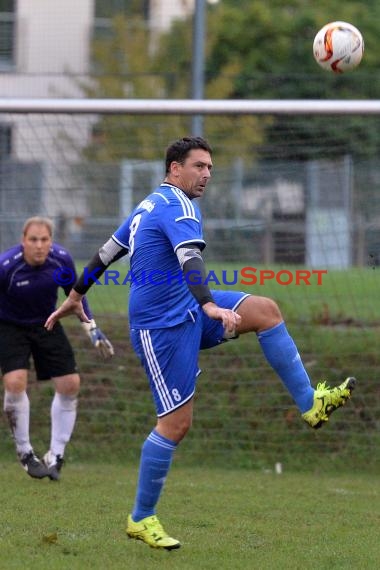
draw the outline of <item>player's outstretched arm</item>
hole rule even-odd
[[[88,264],[86,274],[83,272],[69,293],[67,298],[58,309],[49,316],[45,323],[45,328],[51,331],[57,321],[66,316],[71,315],[75,315],[80,319],[85,332],[100,355],[105,359],[111,358],[114,354],[114,350],[112,344],[97,325],[90,312],[87,304],[87,315],[83,303],[83,299],[85,294],[99,276],[100,277],[108,266],[108,265],[124,256],[128,253],[128,248],[121,246],[110,238],[93,257]]]
[[[82,300],[86,292],[93,284],[96,278],[101,276],[109,264],[119,259],[128,253],[128,249],[117,244],[110,238],[92,258],[87,266],[87,275],[83,272],[71,290],[67,298],[59,308],[50,315],[45,324],[45,328],[51,330],[56,322],[63,317],[73,314],[77,316],[84,323],[90,323],[91,319],[86,314],[83,307]]]
[[[69,294],[67,298],[58,309],[51,314],[46,321],[44,326],[48,331],[52,330],[55,324],[62,318],[71,315],[75,315],[83,322],[90,322],[90,320],[87,316],[83,308],[82,301],[83,296],[72,289]]]

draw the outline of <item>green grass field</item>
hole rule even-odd
[[[61,482],[31,480],[15,462],[0,465],[0,496],[1,500],[0,529],[1,568],[5,570],[19,569],[38,570],[119,570],[127,568],[175,570],[299,570],[374,570],[379,567],[380,555],[379,531],[380,525],[380,478],[357,474],[325,475],[321,465],[319,473],[311,475],[290,473],[254,472],[243,470],[212,470],[200,467],[186,468],[174,465],[159,507],[159,515],[167,530],[182,542],[182,549],[170,552],[153,550],[142,543],[128,539],[124,531],[127,514],[132,505],[137,472],[134,467],[99,464],[75,464],[65,466]]]
[[[184,547],[174,552],[158,552],[127,538],[123,528],[134,497],[140,446],[154,422],[154,412],[146,379],[129,344],[126,310],[128,286],[94,286],[88,296],[98,322],[115,344],[116,356],[107,364],[97,358],[74,318],[63,321],[75,349],[83,380],[76,430],[65,455],[66,460],[61,483],[30,479],[18,465],[6,420],[0,424],[0,570],[84,570],[138,568],[142,570],[236,570],[323,570],[332,569],[375,570],[380,567],[380,483],[379,477],[380,451],[379,427],[380,415],[379,350],[380,302],[377,271],[370,268],[329,272],[321,286],[282,286],[274,282],[245,290],[277,299],[313,380],[325,378],[334,385],[348,374],[357,376],[359,383],[351,402],[332,417],[328,425],[316,432],[304,425],[284,388],[265,362],[254,335],[244,335],[240,340],[200,354],[203,373],[198,381],[193,428],[178,450],[158,512],[167,530],[182,541]],[[49,439],[49,410],[52,393],[50,384],[30,381],[32,441],[38,453],[45,453]],[[284,474],[276,475],[272,469],[276,461],[283,462]],[[120,264],[114,267],[125,275],[129,266]]]

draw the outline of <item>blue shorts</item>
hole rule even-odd
[[[210,319],[200,308],[190,316],[188,320],[176,326],[163,329],[131,329],[130,333],[132,345],[142,364],[149,379],[158,417],[164,416],[188,402],[194,395],[197,377],[200,373],[198,362],[199,349],[211,348],[224,342],[223,335],[223,326],[221,322]],[[248,294],[235,291],[213,291],[213,296],[218,306],[235,310]]]
[[[202,311],[202,316],[203,322],[200,349],[204,349],[211,348],[226,341],[223,337],[224,331],[222,323],[210,318]],[[212,294],[216,304],[220,307],[233,310],[236,310],[244,299],[250,296],[249,294],[236,291],[219,291],[213,290]]]

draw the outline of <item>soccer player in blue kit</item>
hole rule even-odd
[[[195,198],[200,198],[204,193],[212,171],[212,151],[207,141],[200,137],[183,137],[169,146],[166,153],[166,176],[164,182],[141,202],[88,264],[87,281],[83,273],[64,303],[48,319],[45,325],[49,331],[59,318],[74,313],[85,319],[81,299],[91,285],[113,261],[129,252],[132,277],[129,306],[130,334],[133,347],[145,369],[154,398],[157,414],[157,423],[143,444],[134,509],[128,517],[126,532],[128,536],[142,541],[152,547],[170,550],[180,548],[180,542],[166,533],[156,515],[156,507],[177,446],[191,427],[196,379],[199,373],[198,358],[199,350],[216,346],[228,339],[235,338],[244,333],[255,332],[266,358],[282,380],[307,423],[316,429],[328,420],[329,415],[349,399],[355,384],[355,378],[348,378],[338,387],[330,389],[323,382],[313,389],[296,347],[286,328],[278,306],[272,299],[234,291],[210,291],[205,282],[206,273],[202,256],[205,243],[203,236],[201,214]]]
[[[45,330],[44,324],[49,314],[55,309],[60,278],[66,296],[70,292],[75,274],[74,263],[68,251],[52,241],[53,225],[49,218],[33,217],[25,221],[21,243],[0,254],[0,362],[4,387],[4,410],[9,422],[15,442],[17,453],[22,466],[32,478],[48,477],[52,480],[59,480],[66,445],[70,440],[75,424],[80,378],[71,346],[60,323],[54,327],[53,334]],[[29,429],[30,403],[26,390],[31,356],[33,359],[38,380],[53,380],[55,392],[51,407],[51,436],[50,447],[42,461],[34,451],[30,441]],[[87,322],[81,323],[93,344],[105,359],[113,355],[112,345],[96,325],[85,298],[84,307]]]

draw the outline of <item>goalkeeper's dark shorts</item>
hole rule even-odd
[[[31,358],[33,359],[37,380],[47,380],[77,372],[77,368],[73,350],[61,324],[57,323],[52,331],[48,331],[41,325],[21,326],[10,322],[0,321],[0,365],[2,374],[21,369],[27,370],[31,369]]]

